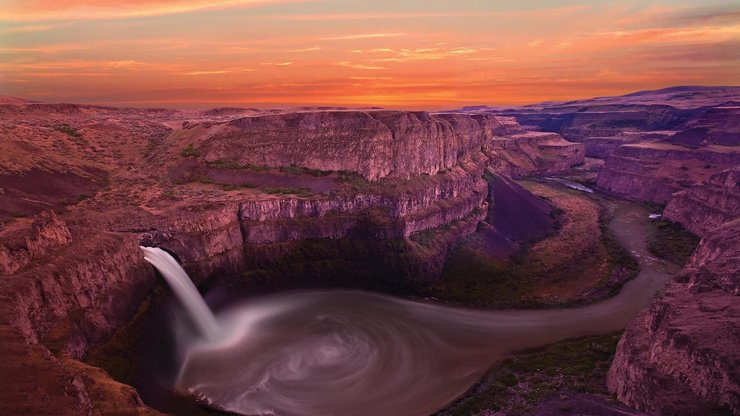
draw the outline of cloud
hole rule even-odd
[[[350,40],[373,39],[382,38],[397,37],[406,36],[406,33],[359,33],[355,34],[351,34],[319,38],[319,40],[328,41],[339,41]]]
[[[385,70],[390,68],[374,65],[369,65],[357,63],[353,63],[348,61],[341,61],[343,62],[339,62],[335,63],[339,66],[356,69],[369,70]]]
[[[572,6],[501,11],[464,11],[455,11],[395,12],[365,12],[343,13],[286,14],[264,15],[261,19],[296,21],[339,21],[362,20],[391,20],[414,19],[443,18],[469,18],[478,17],[482,18],[503,17],[523,17],[548,16],[568,14],[589,10],[592,6],[586,5],[576,5]]]
[[[306,0],[194,0],[188,1],[176,0],[23,0],[6,0],[0,12],[0,20],[11,21],[77,20],[109,19],[123,19],[135,17],[146,17],[193,12],[207,10],[215,10],[244,7],[255,7],[281,3],[302,2]]]
[[[6,94],[29,97],[40,93],[63,101],[124,103],[248,103],[433,106],[455,103],[517,103],[618,93],[676,83],[711,84],[740,83],[736,74],[740,55],[740,24],[731,8],[688,8],[661,2],[661,9],[636,0],[621,2],[593,2],[591,6],[548,7],[544,6],[513,10],[497,8],[473,11],[473,2],[462,1],[448,12],[446,0],[428,0],[423,7],[398,1],[395,12],[373,10],[370,3],[330,0],[318,7],[314,4],[239,10],[301,0],[132,0],[119,2],[111,0],[13,0],[0,10],[0,81]],[[25,20],[9,21],[2,18],[22,11]],[[183,18],[160,17],[171,13],[193,13]],[[219,9],[229,9],[229,13],[200,13]],[[144,19],[130,19],[139,16],[156,16]]]
[[[309,52],[322,50],[322,48],[318,46],[313,46],[311,47],[304,48],[298,49],[289,49],[284,52],[294,53]]]
[[[0,29],[0,33],[35,33],[44,32],[61,28],[69,25],[62,23],[58,23],[56,24],[44,24],[24,25],[9,27],[2,29]]]
[[[733,5],[729,5],[709,7],[686,8],[669,15],[661,20],[670,25],[681,25],[688,26],[729,23],[736,23],[740,21],[740,2]]]
[[[212,75],[225,74],[230,72],[231,71],[220,70],[217,70],[213,71],[195,71],[183,73],[186,75],[193,76],[208,75]]]

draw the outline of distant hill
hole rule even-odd
[[[676,86],[662,89],[639,91],[620,96],[609,96],[563,102],[547,102],[525,106],[523,107],[532,108],[581,106],[606,105],[669,105],[676,108],[685,109],[713,106],[740,101],[740,86]]]
[[[1,95],[0,96],[0,104],[7,104],[16,105],[25,104],[38,103],[38,101],[33,101],[20,98],[11,96]]]

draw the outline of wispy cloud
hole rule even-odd
[[[314,46],[310,47],[297,49],[289,49],[284,52],[292,53],[296,53],[309,52],[318,51],[322,50],[322,48],[318,46]]]
[[[0,29],[0,33],[6,33],[10,34],[15,33],[33,33],[46,32],[51,30],[60,29],[69,25],[66,23],[58,23],[54,24],[37,24],[14,26]]]
[[[0,20],[15,21],[72,20],[72,21],[102,19],[123,19],[135,17],[151,17],[156,16],[233,8],[254,7],[293,2],[301,2],[305,0],[195,0],[189,1],[167,0],[131,0],[127,1],[105,0],[68,0],[64,1],[54,0],[10,0],[3,2],[3,7],[0,11]]]
[[[336,62],[338,66],[356,69],[369,70],[385,70],[390,68],[374,65],[368,65],[360,63],[354,63],[347,61]]]
[[[230,72],[229,71],[221,70],[217,70],[213,71],[198,71],[186,72],[183,74],[191,76],[212,75],[226,74]]]
[[[703,8],[700,0],[684,0],[680,6],[666,1],[629,0],[564,6],[546,0],[495,7],[485,1],[459,0],[452,9],[448,0],[427,0],[423,6],[401,1],[380,10],[370,1],[318,0],[9,0],[0,7],[0,81],[4,93],[27,97],[43,95],[55,100],[91,102],[201,104],[205,102],[243,103],[246,96],[256,103],[427,106],[446,106],[450,103],[511,103],[603,95],[674,84],[740,84],[737,71],[740,60],[740,26],[735,7]]]
[[[354,40],[371,39],[386,38],[406,36],[406,33],[359,33],[355,34],[351,34],[326,37],[319,38],[319,40],[328,41],[337,41]]]

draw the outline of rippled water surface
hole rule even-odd
[[[648,256],[645,247],[644,211],[634,205],[621,205],[611,226],[619,239],[640,259],[641,273],[615,297],[595,305],[575,309],[519,311],[477,311],[419,302],[359,291],[330,291],[292,292],[260,298],[219,312],[216,316],[222,332],[212,341],[195,341],[183,334],[178,340],[183,359],[176,385],[177,389],[193,393],[223,409],[244,414],[327,415],[426,415],[442,408],[466,391],[494,361],[507,352],[545,344],[566,338],[607,332],[623,328],[639,309],[647,305],[654,294],[665,282],[672,270]]]

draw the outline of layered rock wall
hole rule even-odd
[[[687,229],[700,236],[708,236],[712,230],[724,223],[740,217],[740,179],[740,168],[734,168],[714,175],[706,182],[692,187],[686,190],[673,194],[666,207],[663,214],[666,219],[680,223]]]
[[[492,135],[498,124],[494,116],[474,118],[459,114],[431,114],[423,112],[359,111],[309,112],[239,118],[226,123],[208,123],[189,127],[197,136],[197,148],[208,162],[227,160],[243,164],[277,167],[290,165],[326,171],[347,171],[356,172],[373,181],[385,177],[406,178],[422,174],[433,175],[442,170],[449,169],[479,150]]]
[[[654,144],[639,144],[621,146],[606,162],[598,173],[596,185],[603,190],[630,199],[667,203],[674,193],[706,180],[713,174],[740,164],[740,149],[718,146],[693,150],[674,145]]]
[[[367,265],[369,271],[362,278],[385,279],[394,283],[434,280],[441,272],[448,249],[463,236],[474,232],[487,213],[487,185],[482,172],[498,160],[495,154],[486,155],[495,134],[501,149],[506,149],[505,169],[522,175],[562,170],[582,159],[582,148],[555,136],[500,137],[503,131],[495,116],[390,112],[386,111],[306,112],[203,122],[183,122],[167,112],[139,114],[120,123],[108,122],[124,110],[99,108],[29,106],[22,117],[39,113],[79,129],[64,133],[32,156],[62,165],[74,161],[106,168],[104,181],[82,200],[58,207],[64,214],[43,213],[33,220],[19,219],[0,231],[3,240],[0,249],[0,332],[3,349],[1,369],[13,374],[26,370],[15,389],[6,389],[1,403],[12,403],[13,408],[0,407],[0,412],[44,414],[45,405],[24,405],[18,398],[31,388],[61,392],[49,399],[64,406],[57,414],[96,413],[112,399],[122,412],[147,413],[135,393],[78,362],[93,345],[101,342],[130,317],[155,284],[155,272],[140,254],[139,244],[161,246],[175,255],[198,283],[213,275],[230,274],[243,281],[269,269],[299,278],[335,270],[337,274],[352,273]],[[208,182],[173,184],[166,172],[186,160],[200,163],[221,161],[232,162],[240,168],[295,165],[311,169],[358,172],[364,179],[334,172],[332,178],[350,177],[353,183],[308,196],[290,191],[271,193],[249,188],[223,188]],[[66,151],[72,142],[94,150],[81,157]],[[29,128],[29,137],[41,136],[52,127]],[[12,113],[3,113],[7,123],[13,124]],[[115,135],[125,132],[126,142]]]
[[[17,237],[14,243],[12,237],[6,239],[5,243],[0,245],[0,274],[13,274],[28,264],[34,259],[40,259],[46,256],[52,249],[68,244],[71,240],[71,235],[66,223],[59,218],[53,211],[42,211],[32,223],[29,234]]]
[[[492,169],[498,173],[513,177],[521,177],[535,175],[547,175],[563,172],[573,166],[583,162],[585,155],[585,149],[583,144],[570,142],[565,140],[557,134],[551,133],[527,132],[519,132],[511,135],[494,137],[485,149],[490,158]]]
[[[485,215],[488,186],[482,175],[488,160],[480,156],[477,161],[470,160],[435,176],[423,176],[407,181],[383,181],[364,190],[335,192],[331,194],[308,197],[265,195],[259,197],[220,203],[214,203],[172,216],[164,223],[155,225],[156,231],[142,233],[143,244],[161,246],[176,254],[197,281],[216,272],[239,273],[250,266],[243,256],[261,250],[260,245],[327,239],[394,240],[405,241],[416,234]],[[432,280],[442,271],[431,268],[425,279]],[[413,257],[416,252],[412,243],[404,255]],[[445,250],[439,253],[443,259],[434,259],[434,263],[443,261]]]
[[[740,314],[740,304],[737,300],[740,279],[740,218],[722,226],[703,239],[678,281],[670,284],[664,294],[630,324],[618,346],[615,358],[609,372],[608,385],[620,401],[653,415],[713,415],[740,414],[740,372],[739,363],[740,328],[736,319]]]

